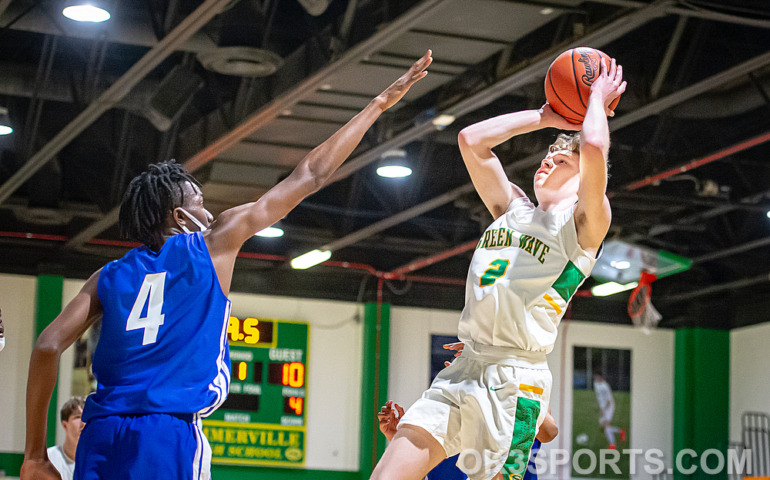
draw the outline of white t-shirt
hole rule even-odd
[[[611,388],[606,381],[594,381],[594,389],[596,396],[600,409],[605,410],[614,409],[614,400]]]
[[[524,196],[512,201],[507,211],[489,226],[476,247],[467,278],[465,306],[460,319],[458,336],[461,341],[545,353],[552,351],[557,335],[557,327],[566,310],[569,300],[579,286],[591,272],[596,260],[579,246],[572,208],[558,212],[548,212],[538,209]]]
[[[73,480],[75,464],[74,460],[69,458],[65,453],[62,446],[57,445],[47,449],[47,453],[48,457],[51,462],[59,472],[63,480]]]

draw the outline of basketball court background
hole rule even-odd
[[[358,0],[318,1],[325,10],[315,15],[299,0],[240,0],[119,2],[109,25],[76,25],[62,18],[56,1],[0,0],[0,107],[7,109],[15,133],[0,137],[0,302],[8,340],[0,361],[0,471],[17,474],[24,442],[24,395],[29,355],[35,338],[91,273],[133,246],[120,240],[115,224],[117,205],[129,179],[153,162],[174,157],[195,171],[213,213],[258,197],[289,172],[306,153],[342,125],[429,46],[435,52],[432,71],[396,111],[375,126],[332,184],[304,202],[283,221],[285,237],[247,241],[233,277],[233,303],[239,314],[303,321],[310,323],[307,412],[307,456],[304,469],[259,469],[260,478],[364,479],[384,445],[374,423],[374,411],[388,398],[408,406],[424,389],[430,374],[430,335],[455,335],[470,252],[490,218],[470,184],[456,146],[457,131],[470,123],[499,114],[543,105],[543,76],[551,61],[564,50],[586,44],[603,50],[622,62],[629,85],[612,120],[611,174],[608,189],[613,209],[612,239],[689,259],[692,268],[654,282],[653,302],[665,318],[649,336],[632,328],[626,312],[627,292],[598,299],[587,292],[600,281],[589,279],[574,302],[549,363],[554,374],[552,409],[562,433],[542,451],[573,448],[573,346],[632,350],[631,447],[662,449],[668,458],[681,448],[707,449],[748,442],[741,429],[742,412],[770,412],[769,302],[770,228],[770,141],[770,13],[766,0],[661,2],[616,0]],[[497,151],[511,179],[531,193],[532,173],[555,132],[543,132],[503,144]],[[271,52],[249,67],[274,67],[276,72],[260,77],[218,71],[205,53],[225,59],[231,46]],[[382,179],[374,173],[384,151],[403,147],[415,170],[409,179]],[[303,272],[290,270],[287,260],[323,245],[332,249],[332,260]],[[67,398],[74,352],[66,352],[55,397],[60,405]],[[219,479],[254,477],[254,469],[233,466],[216,471]],[[238,21],[253,26],[251,38],[229,36]],[[190,102],[174,107],[169,100],[186,87]],[[159,62],[143,71],[134,69],[147,54]],[[52,444],[57,423],[54,411],[49,418]],[[569,466],[549,478],[570,478]],[[609,274],[621,275],[622,257]]]

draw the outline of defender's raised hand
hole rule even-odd
[[[425,70],[432,62],[432,50],[427,50],[426,54],[414,63],[407,72],[398,79],[379,95],[376,98],[383,111],[384,111],[396,104],[408,91],[414,83],[425,77],[429,73]]]

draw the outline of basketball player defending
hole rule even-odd
[[[378,479],[420,479],[445,457],[461,453],[458,464],[472,480],[493,478],[500,469],[508,480],[522,478],[533,441],[547,411],[552,380],[545,355],[552,350],[557,334],[557,327],[572,295],[591,270],[610,224],[611,214],[606,192],[609,140],[608,105],[625,90],[621,67],[612,59],[593,84],[581,135],[560,135],[547,154],[533,179],[538,205],[534,206],[520,188],[510,182],[492,148],[517,135],[549,127],[565,130],[580,129],[554,113],[547,103],[543,108],[499,116],[465,128],[459,135],[459,147],[477,192],[495,219],[478,243],[471,263],[466,286],[466,304],[460,318],[458,337],[466,345],[460,357],[438,374],[432,385],[406,413],[392,442],[371,477]]]
[[[27,392],[27,438],[21,476],[23,480],[60,479],[59,475],[46,456],[46,412],[56,380],[59,357],[98,317],[103,317],[100,339],[93,357],[93,369],[98,381],[98,390],[87,399],[82,418],[86,424],[77,450],[75,478],[80,480],[105,479],[208,479],[211,452],[199,421],[213,412],[226,398],[229,386],[229,351],[226,336],[230,304],[228,297],[236,255],[246,240],[283,217],[310,194],[320,189],[359,143],[366,131],[384,111],[396,104],[415,82],[423,78],[432,60],[430,51],[329,139],[309,153],[289,176],[256,201],[223,212],[215,221],[204,207],[200,187],[193,177],[173,162],[156,164],[132,181],[121,205],[120,230],[144,244],[94,273],[78,294],[38,339],[31,358]]]

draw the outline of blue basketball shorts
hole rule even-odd
[[[133,416],[111,416],[95,418],[88,422],[81,433],[77,448],[74,479],[79,480],[147,480],[152,479],[175,480],[208,480],[210,476],[211,448],[201,429],[200,420],[191,415],[148,414]]]

